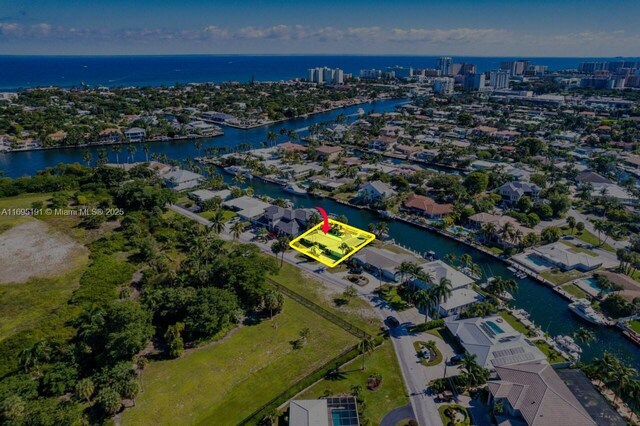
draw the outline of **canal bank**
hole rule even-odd
[[[314,124],[333,121],[340,115],[350,116],[356,114],[360,108],[366,113],[371,112],[390,112],[395,111],[396,106],[406,103],[406,99],[393,99],[355,105],[305,117],[293,119],[273,124],[245,130],[225,126],[224,135],[214,137],[198,139],[200,149],[196,148],[196,143],[185,140],[157,141],[149,144],[149,158],[155,154],[165,154],[171,159],[182,161],[186,159],[202,156],[207,148],[216,147],[227,147],[231,148],[243,144],[248,144],[256,148],[268,141],[267,136],[270,131],[274,132],[278,137],[278,142],[286,142],[288,138],[279,134],[281,129],[299,131],[300,137],[304,137],[304,131],[300,131]],[[84,152],[88,151],[92,156],[94,165],[98,156],[98,152],[103,147],[98,144],[81,148],[60,148],[32,151],[8,152],[0,152],[0,170],[5,176],[14,178],[23,176],[34,175],[40,170],[60,164],[73,163],[85,164],[83,157]],[[134,155],[133,161],[145,161],[145,153],[140,145]],[[116,155],[108,148],[107,153],[109,162],[116,162]]]
[[[613,353],[624,362],[635,368],[640,369],[640,351],[617,330],[609,327],[596,327],[581,320],[569,311],[567,301],[550,287],[537,282],[530,278],[518,279],[507,269],[509,265],[489,254],[430,230],[399,220],[391,220],[389,224],[389,235],[398,243],[416,252],[422,253],[432,250],[441,258],[450,253],[455,253],[458,257],[464,254],[469,254],[475,263],[480,265],[485,276],[499,276],[516,279],[519,285],[518,290],[513,294],[515,299],[508,304],[517,309],[523,309],[530,313],[530,320],[540,326],[542,330],[552,336],[561,335],[571,335],[582,326],[594,332],[596,340],[589,345],[584,345],[582,359],[587,362],[602,355],[605,351]],[[381,220],[374,212],[340,203],[328,198],[314,198],[306,196],[299,196],[285,192],[281,186],[255,179],[243,185],[252,186],[256,194],[269,196],[275,198],[286,198],[292,201],[296,207],[308,208],[321,207],[331,214],[344,215],[349,219],[349,224],[366,229],[371,222],[377,222]],[[232,183],[232,175],[222,174],[225,181]]]

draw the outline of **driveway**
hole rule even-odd
[[[388,413],[382,420],[380,426],[395,426],[401,421],[405,419],[415,419],[412,407],[410,403],[408,405],[395,409]]]

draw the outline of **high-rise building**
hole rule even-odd
[[[334,71],[333,80],[333,84],[344,84],[344,73],[342,69],[336,68]]]
[[[388,67],[387,69],[387,73],[389,73],[393,72],[395,76],[396,77],[402,79],[407,79],[412,77],[413,75],[413,68],[411,67],[406,68],[404,67],[399,66],[395,66],[393,67]]]
[[[520,76],[524,74],[527,70],[529,66],[529,61],[519,60],[514,61],[505,61],[501,62],[500,67],[501,70],[509,71],[512,76]]]
[[[326,67],[318,67],[316,68],[312,68],[308,70],[308,81],[319,84],[344,84],[344,73],[340,68],[333,69]]]
[[[441,77],[433,79],[433,89],[434,93],[444,95],[448,95],[454,93],[454,79],[449,77]]]
[[[486,78],[484,73],[479,73],[477,74],[466,74],[464,77],[464,83],[463,83],[465,90],[470,90],[481,91],[485,89]]]
[[[510,72],[505,70],[495,70],[490,72],[489,79],[489,85],[492,89],[496,90],[505,89],[509,87],[509,82]]]
[[[442,76],[447,76],[452,75],[452,58],[450,57],[439,57],[437,61],[437,69],[439,69]]]

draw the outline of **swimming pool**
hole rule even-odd
[[[613,291],[609,289],[603,290],[599,287],[597,283],[597,279],[593,278],[585,278],[578,281],[588,287],[589,287],[595,291],[597,293],[604,292],[602,293],[607,294]]]
[[[332,421],[332,426],[353,426],[358,424],[357,415],[353,410],[345,409],[335,409],[331,411]]]
[[[542,267],[548,267],[549,265],[547,262],[541,259],[536,256],[532,255],[527,255],[526,258],[527,260],[535,265]]]
[[[496,334],[500,334],[504,333],[504,330],[494,322],[492,321],[486,321],[485,324]]]

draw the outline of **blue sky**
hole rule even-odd
[[[327,0],[269,1],[165,0],[59,1],[0,0],[0,54],[183,54],[206,53],[286,54],[292,53],[349,54],[399,54],[493,56],[640,56],[640,0],[581,1],[518,0],[398,1],[361,0],[343,1]]]

